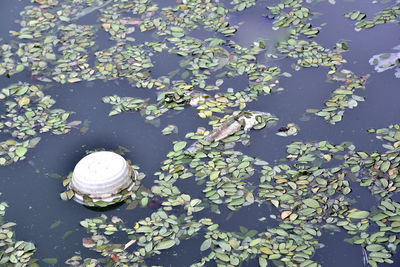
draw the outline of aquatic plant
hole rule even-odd
[[[9,206],[5,202],[1,202],[0,205],[0,264],[4,266],[27,266],[28,264],[32,264],[38,260],[33,258],[36,249],[35,245],[31,242],[23,241],[16,240],[16,234],[11,228],[17,224],[10,222],[4,222],[5,209]]]
[[[273,28],[287,30],[285,37],[275,44],[259,39],[246,47],[233,39],[241,25],[230,25],[229,15],[259,7],[260,3],[253,0],[224,2],[205,0],[183,0],[161,8],[158,4],[148,0],[127,1],[123,0],[33,0],[21,13],[20,28],[10,32],[16,41],[0,44],[0,75],[12,77],[21,72],[27,73],[38,83],[80,84],[95,80],[126,80],[134,87],[148,90],[153,94],[147,100],[128,94],[120,97],[113,92],[101,98],[103,102],[112,106],[108,115],[113,116],[125,112],[139,112],[147,121],[153,121],[174,110],[194,109],[208,125],[187,133],[168,145],[170,149],[148,188],[138,183],[145,175],[140,173],[130,198],[125,200],[127,211],[141,206],[151,208],[151,213],[135,221],[125,221],[119,217],[103,215],[82,220],[80,224],[89,236],[82,238],[82,247],[93,251],[92,258],[86,257],[86,250],[71,256],[65,263],[71,265],[94,266],[98,265],[137,266],[170,249],[178,248],[186,239],[198,238],[201,256],[191,263],[198,267],[212,262],[222,266],[237,265],[255,259],[261,267],[271,263],[280,266],[321,266],[313,257],[321,246],[319,241],[324,229],[336,231],[341,229],[347,232],[347,242],[361,246],[364,262],[374,266],[380,263],[391,263],[398,244],[400,204],[392,197],[399,191],[400,129],[398,124],[370,131],[386,142],[384,152],[362,152],[349,142],[334,144],[327,141],[301,141],[293,139],[301,127],[285,121],[277,133],[290,139],[285,158],[270,163],[242,152],[239,144],[248,145],[253,131],[274,126],[278,118],[266,112],[247,111],[251,102],[283,90],[279,85],[281,77],[291,77],[273,61],[263,62],[259,57],[273,44],[284,59],[291,61],[294,72],[308,68],[321,68],[333,84],[331,97],[318,104],[324,107],[306,110],[332,124],[340,123],[347,109],[355,108],[366,99],[361,95],[370,75],[356,73],[348,68],[345,54],[349,49],[346,41],[336,40],[329,48],[317,39],[325,27],[310,24],[317,15],[310,3],[300,0],[283,0],[266,7],[267,17],[272,20]],[[28,150],[36,146],[42,133],[66,134],[77,122],[66,122],[72,112],[53,108],[55,101],[41,85],[16,83],[2,89],[0,96],[4,111],[0,117],[0,130],[12,139],[1,141],[0,166],[26,159]],[[0,263],[27,263],[36,249],[31,242],[14,242],[10,224],[2,224],[0,242]],[[257,230],[238,226],[237,231],[229,231],[206,215],[217,216],[229,212],[226,219],[249,207],[268,207],[268,217],[255,218],[263,227]],[[366,20],[366,14],[360,11],[349,11],[343,16],[355,22],[356,30],[371,28],[378,24],[397,21],[399,13],[398,5],[378,12],[372,20]],[[368,189],[378,200],[376,207],[361,209],[353,201],[353,189],[357,184]],[[159,76],[154,74],[155,58],[166,53],[178,57],[177,69]],[[398,54],[375,55],[370,61],[378,71],[398,67]],[[181,186],[183,179],[197,184],[200,192],[196,197]],[[110,46],[100,49],[96,43],[102,33],[110,39]],[[89,14],[97,19],[95,25],[81,25],[78,20]],[[243,87],[227,88],[227,81],[235,78],[245,82]],[[85,203],[102,208],[106,203],[85,197]],[[176,126],[170,125],[162,130],[163,134],[177,133]],[[58,264],[57,258],[42,259],[46,264]],[[63,199],[73,198],[73,191],[61,193]],[[205,38],[197,38],[195,31],[205,32]],[[135,39],[139,31],[144,37],[140,42]],[[65,187],[70,181],[70,176],[62,182]],[[0,204],[0,213],[6,205]]]

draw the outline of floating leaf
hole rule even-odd
[[[174,151],[176,152],[182,150],[184,147],[185,149],[185,147],[187,143],[186,141],[180,141],[174,144]]]
[[[386,161],[382,163],[380,167],[381,171],[386,172],[387,172],[390,167],[390,161]]]
[[[221,253],[216,253],[216,257],[221,260],[227,262],[229,262],[229,256],[225,254]]]
[[[269,248],[267,247],[261,247],[260,249],[264,254],[271,255],[275,253]]]
[[[55,221],[53,224],[51,224],[49,228],[52,229],[53,229],[61,225],[62,221],[60,220]]]
[[[281,219],[283,220],[288,217],[292,214],[292,211],[286,210],[287,211],[282,211],[281,214]]]
[[[361,219],[366,218],[369,214],[369,212],[367,211],[355,211],[350,213],[346,216],[349,218],[356,219]]]
[[[30,101],[29,97],[27,96],[25,96],[21,98],[18,100],[18,103],[19,107],[22,107],[26,105],[29,105]]]
[[[200,251],[204,251],[210,248],[211,244],[211,239],[208,239],[204,240],[200,247]]]
[[[42,260],[44,263],[53,265],[58,263],[58,259],[56,258],[43,258]]]
[[[162,241],[155,246],[154,249],[157,250],[162,250],[170,248],[175,245],[175,240],[165,240],[167,241]]]
[[[315,200],[310,198],[309,199],[305,199],[304,198],[303,203],[312,208],[316,208],[320,207],[319,202]]]
[[[380,251],[385,249],[384,246],[377,244],[370,244],[372,245],[368,245],[366,248],[366,250],[373,252],[376,251]]]
[[[17,147],[15,151],[16,155],[19,157],[20,157],[24,156],[27,151],[27,148],[23,147]]]

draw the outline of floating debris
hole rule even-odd
[[[376,67],[374,67],[377,72],[382,72],[390,69],[395,68],[395,77],[400,78],[400,52],[396,52],[394,53],[387,53],[375,55],[369,60],[370,65],[374,65]],[[397,46],[392,49],[396,50],[400,50],[400,45]]]
[[[89,206],[97,206],[104,207],[119,202],[132,195],[133,188],[137,188],[139,183],[138,174],[123,157],[113,152],[105,151],[98,151],[90,154],[81,159],[75,167],[72,175],[62,183],[68,186],[68,190],[60,195],[63,200],[74,198],[78,203]]]
[[[226,122],[212,131],[212,132],[205,137],[204,140],[209,143],[216,141],[216,142],[221,140],[237,132],[242,129],[246,132],[253,128],[256,129],[261,129],[269,122],[273,122],[278,119],[274,117],[271,114],[263,112],[251,111],[240,112],[240,113],[236,115],[235,114],[228,118]],[[186,152],[191,153],[197,152],[197,141],[186,150]]]
[[[300,130],[299,126],[293,123],[288,123],[287,126],[279,128],[278,132],[276,133],[277,135],[286,137],[289,136],[293,136],[297,135],[298,131]]]

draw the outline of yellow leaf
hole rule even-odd
[[[261,247],[260,250],[264,253],[268,255],[271,255],[275,253],[270,249],[271,248],[266,247]]]
[[[325,160],[329,162],[332,158],[332,156],[328,154],[324,154],[323,156]]]
[[[226,103],[230,101],[225,97],[216,97],[216,100],[219,101],[217,102]]]
[[[5,144],[10,146],[15,144],[17,142],[15,140],[11,139],[8,140],[7,141],[6,139]]]
[[[310,183],[306,180],[299,180],[295,182],[297,183],[295,184],[302,185],[306,185]]]
[[[30,101],[30,99],[26,96],[23,97],[18,100],[18,103],[19,107],[23,107],[25,105],[29,105]]]
[[[390,192],[391,192],[396,190],[398,188],[394,186],[391,187],[387,190]]]
[[[107,64],[105,67],[106,70],[108,71],[112,71],[113,67],[113,65],[111,64]]]
[[[68,79],[69,84],[70,83],[74,83],[82,80],[80,79],[75,77],[73,78]]]
[[[212,112],[208,110],[205,110],[204,113],[207,117],[211,117],[212,116]]]
[[[393,146],[395,148],[399,147],[400,145],[400,141],[398,141],[394,143]]]
[[[161,236],[156,236],[152,239],[155,241],[163,239],[163,237]]]
[[[110,224],[111,225],[107,225],[105,229],[108,231],[116,231],[117,229],[115,226]]]

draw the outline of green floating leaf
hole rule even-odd
[[[24,156],[27,151],[27,148],[23,147],[17,147],[15,151],[16,155],[19,157],[20,157]]]
[[[167,241],[162,241],[156,245],[154,249],[157,250],[161,250],[168,249],[175,245],[175,240],[165,240]]]
[[[96,204],[94,205],[101,207],[105,207],[109,205],[110,204],[104,201],[98,201],[93,203]]]
[[[380,167],[380,170],[384,172],[387,172],[390,167],[390,161],[385,161],[385,163],[384,161]]]
[[[200,247],[200,251],[204,251],[210,248],[211,244],[211,239],[208,239],[204,240]]]
[[[225,254],[220,253],[216,253],[216,257],[221,260],[227,262],[229,262],[229,256]]]
[[[70,230],[70,231],[65,232],[62,238],[62,240],[64,240],[70,236],[75,232],[74,230]]]
[[[24,70],[24,65],[20,64],[16,66],[16,72],[20,72]]]
[[[355,212],[351,212],[347,217],[353,219],[361,219],[366,218],[369,214],[369,212],[367,211],[353,211]]]
[[[41,260],[45,263],[55,265],[53,264],[57,264],[58,260],[57,258],[44,258]]]
[[[61,225],[62,221],[60,220],[55,221],[53,224],[51,224],[49,228],[52,229],[53,229]]]
[[[150,233],[154,230],[150,227],[148,226],[143,226],[139,227],[137,230],[136,228],[136,233]]]
[[[298,161],[303,162],[307,162],[314,161],[315,159],[315,157],[309,156],[301,156],[303,157],[299,157]]]
[[[315,200],[310,198],[309,199],[305,199],[304,198],[303,203],[306,205],[312,208],[316,208],[320,207],[319,202]]]
[[[265,258],[261,257],[259,257],[259,266],[262,267],[266,267],[268,264],[267,260]]]
[[[379,244],[370,244],[372,245],[368,245],[366,248],[367,251],[373,252],[380,251],[385,249],[384,246],[383,246]]]
[[[185,147],[187,143],[186,141],[181,141],[174,144],[174,151],[176,152],[182,150],[184,147],[185,149]]]

